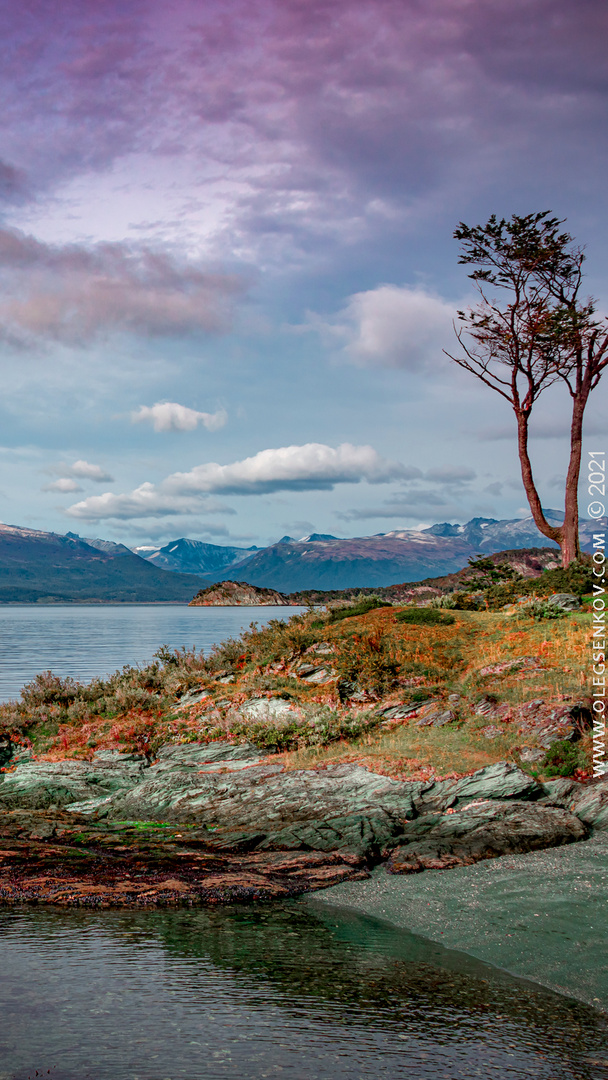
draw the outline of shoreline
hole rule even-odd
[[[518,977],[526,979],[562,995],[581,1001],[604,1013],[608,1012],[608,968],[600,959],[608,955],[608,835],[599,833],[583,842],[521,854],[506,855],[469,866],[405,876],[389,876],[381,866],[374,869],[369,880],[339,884],[306,897],[306,903],[348,909],[379,920],[475,958]]]

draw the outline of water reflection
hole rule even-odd
[[[58,1080],[146,1080],[289,1077],[299,1080],[365,1080],[380,1077],[414,1080],[467,1080],[471,1077],[552,1080],[596,1080],[607,1076],[605,1019],[588,1007],[499,972],[475,960],[358,914],[312,906],[302,901],[268,907],[140,912],[14,911],[0,915],[2,974],[0,984],[1,1050],[0,1079],[9,1080],[48,1075]]]

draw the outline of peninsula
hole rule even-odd
[[[608,780],[591,776],[591,711],[579,677],[590,624],[587,563],[525,579],[488,561],[473,567],[468,589],[405,607],[370,597],[322,613],[313,610],[257,628],[215,647],[210,656],[162,648],[146,668],[128,668],[85,686],[44,672],[23,689],[20,701],[1,706],[0,832],[3,838],[0,896],[5,903],[29,901],[76,904],[145,904],[268,899],[364,878],[380,863],[391,876],[462,867],[489,858],[579,842],[608,827]]]

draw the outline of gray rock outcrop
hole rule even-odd
[[[281,765],[265,764],[223,774],[214,773],[204,768],[191,771],[167,771],[162,763],[151,767],[140,784],[112,798],[108,811],[111,817],[134,820],[162,820],[244,830],[271,832],[297,822],[324,821],[346,815],[383,811],[404,818],[415,815],[414,798],[422,784],[396,781],[370,772],[361,766],[342,764],[319,770],[284,770]]]
[[[341,857],[375,862],[389,858],[388,871],[397,874],[460,865],[508,853],[529,851],[585,839],[591,830],[608,828],[608,778],[586,785],[564,777],[541,784],[505,760],[459,779],[429,783],[399,781],[348,763],[306,770],[288,770],[250,743],[233,744],[222,741],[208,744],[196,743],[173,744],[162,747],[152,765],[142,755],[99,752],[92,761],[21,761],[0,776],[0,810],[24,812],[62,808],[78,820],[106,822],[109,828],[125,822],[159,822],[194,828],[202,846],[215,852],[298,852],[341,853]]]
[[[542,786],[516,766],[503,761],[479,770],[473,774],[460,779],[435,782],[422,790],[417,801],[418,813],[443,812],[464,802],[476,799],[486,799],[503,800],[507,799],[532,800],[541,797],[544,793]]]
[[[580,609],[581,605],[579,597],[573,594],[567,593],[558,593],[550,596],[547,602],[550,605],[561,609],[565,611],[574,611]]]
[[[403,836],[405,840],[393,851],[387,864],[388,873],[414,873],[429,869],[441,869],[464,865],[510,853],[520,853],[582,840],[588,836],[588,831],[579,818],[563,809],[515,801],[510,802],[483,800],[458,808],[450,814],[428,814],[404,825]]]
[[[119,754],[110,751],[97,755],[93,761],[66,760],[58,762],[28,760],[21,762],[0,777],[0,808],[9,809],[17,808],[42,809],[52,806],[64,806],[77,801],[110,796],[117,792],[134,787],[141,779],[147,764],[145,758],[139,755]]]

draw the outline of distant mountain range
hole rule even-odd
[[[343,539],[327,534],[314,533],[300,539],[284,536],[277,543],[262,549],[226,548],[185,539],[177,540],[159,549],[135,549],[143,556],[156,565],[197,574],[205,581],[235,580],[288,593],[310,589],[336,589],[383,586],[397,583],[419,581],[426,577],[452,573],[466,565],[470,556],[504,550],[554,546],[537,529],[532,518],[499,520],[478,517],[464,524],[439,523],[423,530],[399,530],[367,537]],[[591,550],[592,535],[599,527],[597,523],[586,521],[581,523],[580,533],[583,550]],[[544,510],[550,523],[559,524],[564,516],[558,511]]]
[[[73,534],[62,535],[0,524],[0,603],[67,602],[162,602],[187,603],[200,588],[200,578],[185,574],[160,570],[123,545],[103,540],[83,540]]]
[[[0,602],[189,602],[205,583],[230,580],[288,593],[312,589],[323,590],[375,587],[411,582],[455,572],[465,566],[471,556],[515,549],[552,546],[538,531],[530,518],[510,520],[475,518],[463,525],[440,523],[423,530],[399,530],[367,537],[344,539],[316,532],[298,540],[288,536],[265,548],[224,547],[182,537],[160,548],[142,547],[131,550],[124,545],[99,538],[82,538],[72,532],[64,535],[0,524]],[[600,523],[584,521],[580,528],[583,549],[591,550],[593,532],[600,530]],[[548,509],[546,516],[557,524],[563,515]]]
[[[143,547],[133,548],[134,552],[155,566],[164,570],[184,572],[204,576],[216,574],[222,575],[228,569],[249,558],[253,552],[260,550],[255,547],[245,549],[241,548],[215,545],[185,538],[181,538],[159,548]],[[88,543],[98,544],[102,541],[88,541]]]

